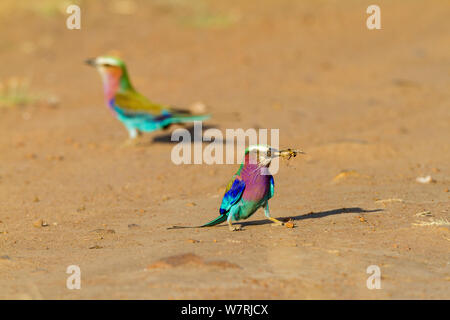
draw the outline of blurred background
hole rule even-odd
[[[381,9],[381,30],[366,29],[367,8],[374,1],[212,0],[56,0],[26,1],[1,0],[0,9],[0,251],[0,267],[3,298],[344,298],[449,298],[448,270],[449,219],[450,108],[450,8],[448,0],[376,1]],[[183,107],[199,101],[207,105],[212,117],[206,124],[219,128],[280,128],[280,146],[303,148],[308,155],[281,165],[272,210],[274,217],[293,217],[299,227],[281,232],[262,224],[248,225],[245,232],[231,235],[223,228],[199,232],[166,233],[165,227],[175,224],[197,225],[215,216],[225,184],[236,170],[235,166],[176,166],[170,163],[170,131],[148,135],[150,145],[125,149],[119,147],[128,134],[105,106],[100,76],[82,61],[113,51],[119,52],[126,63],[135,88],[155,102]],[[220,275],[206,267],[196,274],[170,267],[158,274],[141,271],[162,257],[188,251],[209,259],[228,259],[242,268],[238,277],[226,267]],[[79,263],[90,279],[80,292],[68,292],[64,285],[66,264]],[[385,265],[385,290],[367,291],[365,268],[370,264]],[[76,4],[81,7],[81,30],[66,29],[67,5]],[[253,220],[263,219],[259,212]]]

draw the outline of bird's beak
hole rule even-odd
[[[301,150],[295,149],[291,149],[290,148],[282,150],[281,150],[275,153],[275,155],[279,155],[277,156],[282,157],[289,159],[288,160],[292,157],[296,157],[297,154],[304,154],[306,153]]]
[[[91,58],[86,60],[85,59],[85,63],[91,66],[96,66],[96,60],[95,58]]]

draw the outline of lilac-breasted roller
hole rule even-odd
[[[274,179],[269,171],[269,167],[273,158],[282,157],[290,158],[304,152],[297,150],[288,149],[279,151],[267,145],[253,145],[245,150],[244,161],[237,172],[230,181],[226,188],[219,211],[220,215],[215,219],[210,222],[197,227],[210,227],[221,223],[227,221],[231,231],[240,230],[232,225],[232,221],[236,221],[246,219],[255,213],[260,207],[264,207],[265,216],[270,220],[279,225],[283,225],[283,222],[271,217],[270,214],[268,202],[274,195]],[[186,228],[176,226],[172,228]]]
[[[124,124],[128,131],[131,140],[136,138],[143,132],[149,132],[166,128],[172,124],[179,123],[206,120],[210,115],[194,115],[188,110],[177,109],[152,102],[135,90],[130,81],[125,63],[121,59],[111,56],[101,56],[96,58],[86,60],[86,63],[97,68],[101,76],[103,82],[104,92],[107,104],[115,113],[118,119]]]

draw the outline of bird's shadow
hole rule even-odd
[[[340,214],[347,213],[371,213],[376,212],[383,211],[383,209],[379,209],[367,210],[357,207],[353,207],[349,208],[342,208],[324,211],[318,212],[312,212],[296,216],[284,217],[276,217],[276,219],[283,221],[292,220],[294,221],[307,219],[322,218],[327,216]],[[243,227],[253,225],[259,225],[272,224],[273,222],[267,219],[263,219],[265,220],[260,220],[244,222],[238,222]]]
[[[203,134],[205,130],[213,128],[217,128],[217,126],[212,125],[208,125],[202,124],[202,132],[195,132],[193,125],[186,126],[183,128],[189,132],[190,138],[190,143],[193,143],[197,141],[203,143],[211,143],[203,140]],[[152,138],[151,142],[156,143],[163,143],[176,144],[180,142],[176,140],[174,142],[172,139],[172,134],[174,130],[171,130],[166,133],[156,136]],[[219,143],[226,144],[227,140],[216,136],[213,140],[215,143]]]

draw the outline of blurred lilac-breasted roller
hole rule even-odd
[[[119,120],[124,124],[128,131],[130,139],[135,139],[143,132],[149,132],[166,128],[172,124],[204,120],[210,117],[207,114],[195,115],[187,110],[177,109],[152,102],[135,90],[130,81],[125,63],[121,59],[111,56],[101,56],[96,58],[86,60],[87,64],[96,67],[100,74],[103,82],[104,93],[107,104],[111,110],[113,110]]]

